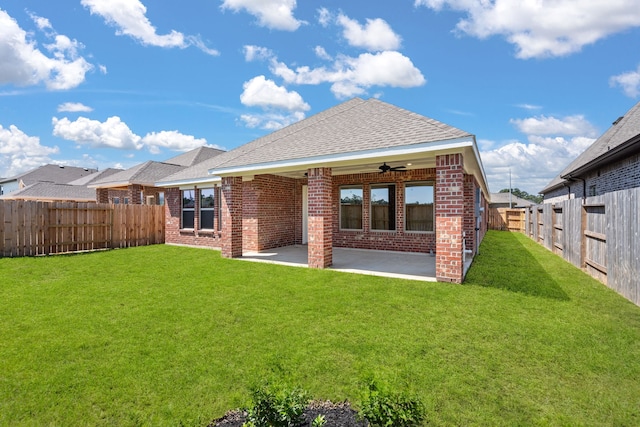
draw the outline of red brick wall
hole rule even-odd
[[[333,176],[333,245],[337,247],[427,253],[435,250],[435,232],[408,232],[404,230],[404,186],[406,182],[418,181],[435,182],[435,169],[418,169],[404,172],[390,172],[385,174],[373,173]],[[381,183],[396,184],[396,231],[379,231],[370,229],[369,207],[370,185]],[[340,187],[347,185],[363,185],[363,231],[350,231],[340,230],[339,218],[340,200]]]
[[[243,236],[243,183],[241,177],[224,177],[222,180],[222,195],[221,199],[222,215],[222,231],[221,248],[223,257],[230,258],[242,256],[243,246]]]
[[[302,191],[295,179],[271,175],[257,175],[252,181],[244,182],[244,202],[243,213],[244,217],[243,238],[245,249],[261,251],[272,248],[292,245],[296,243],[296,225],[301,222],[301,216],[296,216],[296,208],[299,202],[298,188]]]
[[[313,168],[308,170],[308,219],[309,223],[308,264],[310,268],[324,268],[332,265],[332,235],[333,221],[332,196],[333,190],[331,172],[331,168]]]
[[[463,164],[463,158],[461,154],[437,156],[436,161],[436,273],[437,281],[443,281],[461,283],[463,278],[462,233],[464,228],[465,192]]]
[[[164,189],[165,195],[165,242],[171,244],[178,244],[202,246],[217,248],[221,248],[221,232],[217,231],[208,231],[198,230],[197,224],[198,218],[196,214],[194,222],[195,228],[184,230],[180,229],[181,219],[181,191],[177,188],[169,188]],[[218,231],[217,224],[218,218],[216,214],[214,228]],[[196,194],[196,203],[199,204],[199,194]],[[219,206],[220,200],[216,200],[217,206]]]

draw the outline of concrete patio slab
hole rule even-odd
[[[428,254],[384,251],[337,248],[333,247],[333,264],[329,269],[337,271],[414,280],[429,281],[436,282],[435,257]],[[307,245],[295,245],[272,249],[260,252],[245,252],[242,257],[236,259],[251,261],[274,263],[302,267],[308,267],[307,254]],[[465,268],[465,272],[472,260],[468,259]]]

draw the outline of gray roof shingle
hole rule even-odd
[[[130,184],[151,185],[176,172],[186,168],[183,166],[153,161],[148,161],[128,169],[111,175],[102,179],[97,180],[91,183],[89,187],[107,187],[111,184],[116,185],[120,185],[124,183]]]
[[[213,168],[223,168],[347,153],[424,143],[442,141],[472,136],[471,134],[437,121],[400,108],[373,98],[366,100],[354,98],[301,121],[274,132],[221,155],[217,157],[219,163]]]
[[[85,186],[65,184],[61,184],[49,182],[38,182],[16,191],[2,197],[6,199],[20,199],[43,200],[85,201],[96,201],[96,190]]]
[[[80,167],[66,166],[52,164],[48,164],[9,178],[5,178],[2,182],[15,181],[21,181],[26,185],[30,185],[39,182],[50,182],[63,184],[97,172],[97,169],[84,168]]]
[[[192,166],[202,162],[208,159],[216,156],[225,152],[224,150],[216,149],[211,147],[203,146],[196,149],[192,150],[171,158],[164,161],[164,163],[174,164],[184,166]]]

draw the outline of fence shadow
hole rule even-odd
[[[503,231],[489,231],[481,243],[479,254],[475,257],[472,265],[466,276],[464,284],[495,288],[528,295],[558,300],[571,300],[554,277],[548,273],[537,257],[526,248],[514,233]]]

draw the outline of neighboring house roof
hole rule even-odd
[[[48,164],[37,168],[12,177],[6,178],[0,181],[1,184],[3,182],[18,181],[22,182],[25,186],[33,184],[37,182],[50,182],[64,184],[77,179],[91,174],[97,172],[97,169],[86,168],[49,164]]]
[[[147,161],[128,169],[118,172],[104,178],[96,180],[88,185],[92,188],[109,188],[125,186],[132,184],[136,184],[148,186],[154,186],[156,182],[176,172],[185,168],[185,166],[153,161]]]
[[[96,202],[96,190],[83,186],[66,184],[60,184],[48,182],[38,182],[6,195],[0,197],[5,200],[12,199],[31,200],[54,201],[63,201]]]
[[[625,157],[630,150],[637,150],[640,143],[640,103],[637,103],[623,116],[614,121],[611,127],[580,155],[573,161],[540,192],[547,193],[559,187],[572,178],[576,178],[593,169]]]
[[[497,204],[501,204],[509,205],[510,201],[514,207],[522,207],[529,206],[534,204],[534,202],[518,197],[512,194],[511,195],[508,192],[504,193],[490,193],[490,205]]]
[[[211,147],[203,146],[196,149],[192,150],[171,158],[164,161],[164,163],[168,163],[173,164],[184,166],[192,166],[202,162],[208,159],[216,156],[225,152],[224,150],[216,149]]]
[[[467,132],[373,98],[366,100],[354,98],[310,117],[224,153],[190,168],[172,175],[157,183],[160,186],[172,186],[202,182],[208,182],[225,175],[250,175],[254,173],[285,173],[295,170],[303,170],[308,167],[334,166],[334,174],[349,173],[348,166],[361,165],[368,162],[373,173],[384,160],[398,161],[416,153],[441,151],[456,152],[466,150],[468,155],[477,161],[467,163],[481,176],[479,180],[487,193],[486,181],[473,135]]]
[[[93,174],[85,176],[76,180],[67,183],[71,185],[82,186],[86,186],[94,182],[105,178],[114,174],[122,171],[122,169],[108,168],[107,169],[93,173]]]

